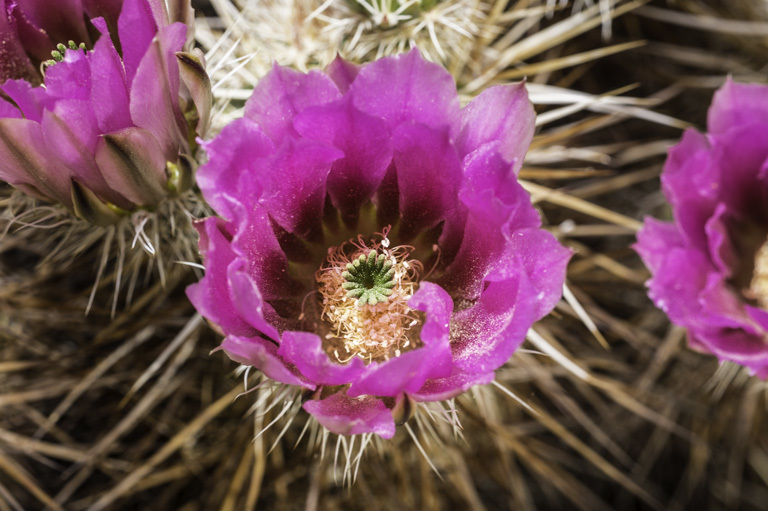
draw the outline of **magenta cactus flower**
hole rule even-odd
[[[200,168],[197,179],[204,196],[223,218],[209,218],[197,224],[207,275],[186,292],[197,309],[226,335],[221,347],[233,360],[257,368],[274,381],[306,389],[304,408],[330,431],[342,434],[374,433],[389,439],[416,402],[446,400],[475,385],[492,382],[495,370],[511,357],[534,322],[549,312],[560,298],[570,252],[539,226],[542,222],[516,177],[534,132],[534,114],[523,83],[491,87],[461,109],[453,80],[442,67],[428,62],[415,50],[359,67],[337,58],[324,72],[301,73],[277,66],[260,82],[245,105],[245,116],[226,126],[219,136],[204,145],[210,161]]]
[[[741,364],[763,379],[768,377],[768,232],[768,86],[733,83],[730,79],[715,95],[708,113],[708,133],[702,134],[692,129],[685,132],[680,143],[671,149],[662,174],[663,191],[671,206],[674,219],[671,223],[648,218],[634,246],[653,275],[648,284],[650,297],[674,323],[687,328],[690,346],[714,354],[721,360]]]
[[[210,110],[211,88],[199,52],[185,52],[189,26],[179,22],[170,23],[164,0],[76,1],[4,0],[4,16],[0,16],[0,178],[34,197],[59,202],[84,219],[104,226],[139,208],[151,209],[168,195],[181,192],[192,184],[194,137],[205,130]],[[191,11],[173,3],[177,13]]]

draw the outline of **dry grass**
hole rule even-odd
[[[179,259],[194,262],[188,226],[173,236],[159,223],[166,262],[160,266],[139,249],[128,250],[134,226],[115,233],[105,253],[108,233],[71,222],[54,210],[29,207],[7,188],[0,189],[6,214],[29,211],[26,221],[40,220],[50,229],[9,227],[0,245],[0,510],[57,509],[241,510],[246,509],[556,509],[763,509],[768,499],[768,432],[765,384],[686,347],[684,332],[671,326],[646,297],[643,284],[648,275],[629,247],[644,215],[666,215],[657,184],[665,152],[687,125],[701,126],[712,91],[729,72],[739,80],[764,76],[765,24],[740,22],[756,19],[757,2],[733,1],[726,12],[713,1],[644,2],[519,0],[511,2],[468,2],[479,13],[469,37],[426,52],[452,70],[466,101],[489,85],[526,77],[538,112],[538,132],[520,178],[555,234],[576,251],[568,273],[567,293],[552,315],[533,327],[528,341],[498,373],[495,385],[478,388],[446,404],[422,409],[390,442],[323,434],[298,411],[301,396],[242,372],[221,353],[208,354],[220,341],[188,305],[182,289],[196,278],[196,268],[171,263]],[[360,61],[375,57],[381,46],[364,47],[366,31],[351,45],[355,33],[324,33],[318,14],[295,33],[296,21],[316,11],[320,3],[296,0],[294,9],[266,10],[278,2],[250,3],[242,17],[231,0],[214,0],[210,18],[199,19],[198,35],[218,85],[217,127],[240,114],[244,97],[274,59],[303,69],[322,65],[339,50]],[[385,49],[399,35],[389,28],[383,35],[372,28]],[[334,4],[321,12],[341,16],[348,7]],[[251,392],[241,396],[245,379]],[[126,246],[121,264],[120,239]]]

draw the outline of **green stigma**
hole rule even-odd
[[[389,296],[393,293],[395,269],[392,263],[384,253],[377,256],[376,251],[372,250],[366,255],[362,254],[351,263],[346,265],[347,271],[342,272],[342,277],[347,281],[342,284],[343,289],[348,290],[347,296],[357,299],[356,305],[361,308],[367,304],[371,305],[387,302]]]
[[[81,43],[78,46],[74,41],[70,40],[67,45],[60,43],[56,46],[56,50],[52,50],[51,54],[53,58],[44,62],[43,66],[48,67],[64,60],[66,51],[67,49],[76,50],[86,50],[85,43]]]

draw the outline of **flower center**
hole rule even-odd
[[[417,334],[423,318],[422,312],[410,308],[407,303],[416,291],[423,267],[420,262],[409,258],[413,248],[406,246],[390,248],[385,229],[380,242],[364,243],[362,236],[336,247],[330,248],[324,264],[316,273],[315,277],[322,302],[321,318],[330,325],[330,330],[325,336],[324,344],[327,353],[343,363],[355,356],[371,361],[382,361],[422,345]]]
[[[379,254],[374,250],[370,250],[367,256],[363,253],[351,263],[346,264],[347,271],[342,272],[342,277],[347,281],[342,284],[343,289],[348,290],[347,296],[357,299],[356,306],[361,307],[367,305],[374,305],[387,302],[389,296],[393,293],[392,288],[396,285],[395,276],[396,270],[393,266],[393,262],[383,253]]]
[[[754,269],[748,292],[746,293],[750,298],[754,299],[761,308],[768,309],[768,240],[756,251],[754,265]]]

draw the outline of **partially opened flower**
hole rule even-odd
[[[200,243],[207,275],[187,291],[195,307],[226,334],[221,348],[235,361],[255,367],[274,380],[307,389],[305,409],[330,431],[346,434],[373,433],[389,438],[414,402],[446,400],[477,384],[486,384],[522,342],[531,324],[549,312],[560,298],[569,251],[540,226],[540,218],[515,178],[533,134],[534,114],[523,83],[491,87],[461,110],[453,80],[443,68],[425,61],[415,49],[406,55],[382,59],[359,68],[338,58],[326,71],[304,74],[277,66],[259,83],[245,107],[245,117],[229,124],[216,139],[204,145],[211,159],[198,172],[198,185],[222,219],[209,218],[199,223]]]
[[[762,378],[768,378],[768,215],[768,86],[738,84],[729,80],[715,95],[708,114],[708,134],[702,134],[694,130],[686,131],[680,143],[671,149],[662,176],[663,191],[671,205],[674,218],[672,224],[648,218],[639,234],[636,248],[653,275],[648,283],[650,298],[677,324],[687,328],[690,344],[694,347],[715,354],[719,359],[743,365]]]
[[[192,154],[195,135],[206,130],[211,100],[210,85],[199,53],[185,51],[189,26],[178,22],[170,23],[164,0],[51,1],[35,0],[4,0],[4,10],[0,19],[0,119],[0,178],[34,197],[60,202],[83,219],[102,225],[113,223],[125,214],[140,208],[151,209],[167,196],[182,191],[192,184]],[[173,1],[174,15],[190,12],[189,7]]]

